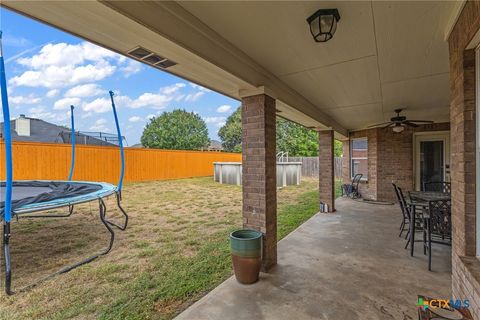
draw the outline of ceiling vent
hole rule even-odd
[[[142,47],[137,47],[129,51],[128,50],[128,55],[140,61],[155,67],[159,69],[166,69],[177,64],[177,63],[167,59],[154,53],[153,52]]]

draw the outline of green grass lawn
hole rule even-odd
[[[32,290],[9,297],[2,297],[0,319],[170,319],[218,285],[232,274],[229,250],[228,234],[241,226],[241,187],[215,184],[210,177],[179,180],[130,184],[126,185],[123,193],[125,209],[129,212],[131,218],[128,230],[118,235],[114,248],[110,254],[92,263],[43,283]],[[13,224],[12,243],[12,257],[14,265],[14,285],[24,285],[94,252],[107,242],[106,234],[97,220],[97,209],[94,203],[77,206],[75,215],[69,219],[39,220],[31,221],[24,219]],[[318,211],[318,179],[303,179],[301,186],[289,186],[278,191],[278,238],[281,239]],[[112,198],[108,203],[109,215],[113,214],[115,206]]]

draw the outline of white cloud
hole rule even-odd
[[[98,98],[88,103],[83,104],[82,107],[83,111],[90,112],[98,113],[102,113],[107,112],[111,110],[111,102],[109,99],[103,98]]]
[[[146,108],[161,110],[168,106],[172,101],[179,101],[178,98],[183,96],[180,91],[182,88],[186,87],[186,83],[175,83],[175,84],[163,87],[160,88],[157,93],[146,92],[135,98],[124,95],[119,95],[115,96],[115,102],[117,106],[121,108],[125,107],[133,109]],[[105,98],[97,98],[97,99],[83,105],[82,107],[85,112],[92,112],[101,113],[110,111],[111,107],[110,100]],[[198,98],[190,98],[191,99],[195,100]],[[198,93],[204,94],[199,91]]]
[[[97,120],[96,120],[94,124],[88,129],[94,131],[108,132],[109,130],[106,126],[107,121],[105,119],[101,118]]]
[[[65,87],[82,83],[99,81],[112,75],[117,68],[107,62],[98,62],[100,63],[80,66],[68,65],[70,66],[49,66],[40,70],[29,70],[18,76],[13,77],[9,80],[9,84],[13,86],[43,87],[48,88],[58,88]]]
[[[185,87],[186,85],[183,83],[175,83],[175,84],[161,88],[160,91],[162,93],[166,95],[170,95],[175,93],[179,91],[180,89]]]
[[[94,114],[91,112],[82,112],[81,115],[81,119],[85,119],[92,116]]]
[[[232,108],[232,106],[228,105],[222,105],[217,108],[217,112],[221,113],[225,113],[229,112]]]
[[[55,101],[53,109],[56,110],[65,110],[69,109],[71,105],[78,106],[80,105],[81,101],[79,98],[62,98],[62,99]]]
[[[64,121],[69,117],[69,112],[67,113],[63,113],[55,112],[55,113],[45,110],[47,109],[43,106],[38,106],[40,107],[33,107],[28,109],[28,116],[34,118],[40,119],[48,121],[53,121],[57,122]]]
[[[201,86],[197,84],[191,82],[189,83],[191,87],[200,91],[207,92],[211,92],[211,90],[207,88]]]
[[[129,105],[132,108],[136,108],[149,107],[157,109],[161,109],[165,108],[172,99],[172,97],[167,95],[162,94],[144,93],[136,99],[132,101]]]
[[[154,114],[150,114],[145,117],[145,118],[147,121],[152,119],[157,116]]]
[[[66,97],[93,97],[101,94],[105,92],[104,91],[99,85],[95,84],[86,84],[82,85],[79,85],[72,88],[67,91],[64,95]]]
[[[41,98],[37,97],[33,95],[30,95],[26,96],[13,96],[9,97],[9,102],[13,105],[18,105],[33,104],[37,104],[41,102]]]
[[[16,59],[17,63],[28,69],[21,74],[10,79],[9,84],[13,86],[44,87],[49,88],[57,88],[75,85],[82,83],[98,81],[110,76],[116,71],[117,67],[111,63],[112,61],[119,62],[120,55],[87,42],[74,45],[64,43],[52,44],[48,44],[42,47],[39,53],[30,57]]]
[[[100,62],[104,62],[108,59],[119,58],[121,55],[87,42],[83,42],[78,44],[69,44],[65,43],[49,44],[43,46],[39,53],[31,57],[18,59],[17,62],[22,65],[37,70],[50,66],[62,67],[82,64],[87,61]]]
[[[59,91],[58,89],[51,89],[53,90],[49,90],[46,95],[46,97],[51,98],[52,98],[58,95]]]
[[[129,122],[134,122],[132,123],[138,122],[143,120],[141,117],[137,116],[133,116],[128,119]]]
[[[205,123],[210,124],[214,124],[219,127],[220,127],[224,125],[226,121],[226,117],[205,117],[203,118],[205,122]]]
[[[143,67],[141,63],[135,60],[129,60],[126,66],[120,68],[120,70],[123,74],[125,78],[127,78],[134,74],[138,73],[139,72],[143,69]]]
[[[7,34],[6,33],[3,37],[2,42],[4,46],[19,47],[24,47],[29,46],[32,44],[31,41],[25,38]]]
[[[121,106],[135,109],[140,108],[149,108],[161,110],[168,106],[169,103],[175,100],[178,101],[178,97],[181,96],[179,91],[186,86],[184,83],[175,83],[175,84],[168,86],[163,87],[159,89],[158,93],[145,92],[136,98],[131,98],[127,96],[116,96],[116,103]]]
[[[185,100],[187,102],[194,102],[198,100],[199,98],[205,94],[206,93],[202,91],[198,91],[198,92],[186,95]]]

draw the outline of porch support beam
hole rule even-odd
[[[335,211],[334,165],[334,130],[328,130],[324,131],[319,131],[319,182],[320,204],[327,204],[328,209],[323,212],[331,212]]]
[[[242,98],[242,160],[243,208],[243,228],[255,229],[260,231],[264,234],[263,241],[263,271],[267,271],[277,263],[277,226],[276,173],[276,118],[275,99],[265,94],[260,94]]]

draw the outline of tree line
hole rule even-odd
[[[198,114],[181,109],[177,109],[170,112],[164,112],[159,116],[151,118],[149,122],[145,127],[141,137],[141,143],[144,147],[151,148],[166,149],[189,150],[200,150],[208,148],[210,142],[207,126],[205,122]],[[289,152],[289,156],[301,156],[306,157],[318,155],[318,133],[303,126],[277,116],[276,125],[276,133],[277,151]],[[230,152],[241,152],[242,129],[241,118],[241,107],[238,107],[235,112],[228,117],[225,124],[220,129],[218,133],[224,150]],[[336,156],[342,156],[342,143],[335,139],[334,151]]]

